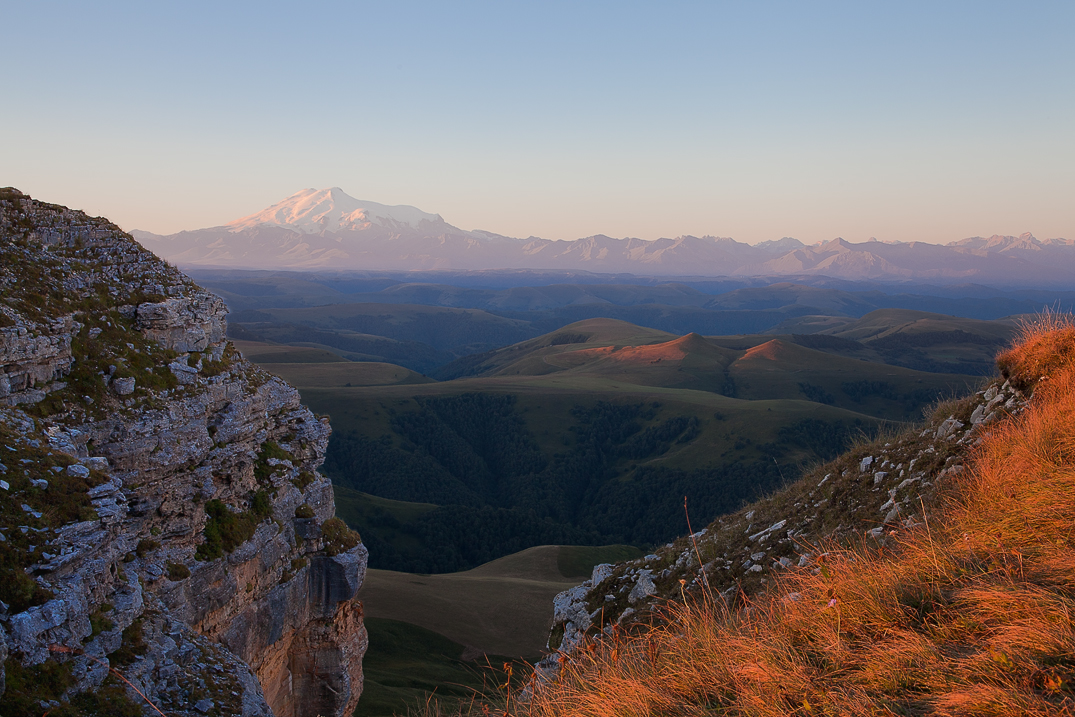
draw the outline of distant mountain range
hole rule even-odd
[[[504,269],[584,270],[593,272],[655,275],[808,277],[825,276],[842,279],[899,282],[928,280],[934,283],[986,283],[999,286],[1075,286],[1075,240],[1056,239],[1039,240],[1027,233],[1017,236],[974,237],[942,245],[919,242],[848,242],[841,238],[808,246],[791,237],[750,246],[730,238],[686,236],[648,240],[597,235],[573,241],[552,241],[534,237],[519,239],[482,231],[466,231],[446,223],[441,216],[409,206],[389,206],[351,198],[339,188],[303,190],[258,213],[221,226],[163,236],[137,230],[131,233],[146,247],[179,266],[309,270],[465,270]]]

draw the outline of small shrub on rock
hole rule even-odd
[[[265,490],[259,490],[252,495],[250,509],[242,512],[234,512],[224,503],[218,499],[212,499],[205,504],[205,510],[209,517],[204,530],[205,542],[198,547],[195,553],[196,559],[204,561],[214,560],[222,556],[225,552],[229,553],[244,542],[251,538],[259,523],[271,513],[271,501]]]
[[[316,475],[312,472],[307,470],[302,470],[296,478],[292,480],[292,484],[301,491],[303,491],[316,479]]]
[[[144,558],[146,554],[155,550],[160,547],[160,543],[158,541],[150,539],[141,539],[136,547],[135,553],[140,558]]]
[[[359,533],[350,529],[342,519],[334,517],[326,521],[322,526],[325,553],[330,556],[334,556],[352,549],[362,541]]]
[[[108,655],[108,659],[113,667],[131,665],[137,657],[145,654],[148,648],[145,642],[141,617],[135,620],[132,624],[123,630],[121,647]]]
[[[170,580],[175,581],[180,581],[190,577],[190,570],[185,564],[170,562],[167,565],[167,573]]]

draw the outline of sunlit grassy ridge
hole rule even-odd
[[[535,684],[532,698],[510,707],[513,714],[539,716],[584,715],[1075,715],[1075,362],[1075,329],[1069,320],[1048,318],[1027,328],[1017,344],[997,361],[1012,383],[1034,393],[1026,410],[986,428],[964,471],[950,483],[928,522],[895,536],[894,549],[833,547],[807,568],[787,571],[765,594],[730,605],[711,595],[684,605],[670,604],[656,627],[628,634],[618,633],[566,656],[555,679]]]

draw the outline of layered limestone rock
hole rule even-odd
[[[334,516],[331,484],[318,473],[329,435],[329,427],[300,404],[297,391],[247,362],[226,344],[224,303],[145,250],[107,221],[39,202],[10,189],[0,191],[0,571],[0,654],[8,650],[4,671],[20,673],[0,698],[0,706],[34,703],[56,706],[68,700],[143,699],[108,676],[113,667],[167,714],[342,715],[353,711],[362,687],[361,659],[367,644],[360,603],[353,601],[366,570],[366,549]],[[57,668],[64,675],[59,688],[28,688],[35,677]]]

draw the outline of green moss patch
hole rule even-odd
[[[113,629],[115,625],[113,621],[106,616],[104,606],[102,606],[90,614],[91,634],[88,639],[91,639],[102,633]]]
[[[209,518],[204,530],[205,542],[198,547],[195,553],[196,559],[206,561],[217,559],[230,552],[252,537],[259,523],[271,514],[271,501],[266,491],[260,489],[252,495],[249,509],[239,512],[233,511],[224,503],[218,499],[209,500],[204,507]]]
[[[316,480],[316,476],[312,471],[306,470],[302,470],[296,478],[292,480],[292,484],[301,491],[304,491],[310,484]]]
[[[219,360],[212,360],[208,352],[203,355],[201,374],[207,377],[211,377],[219,375],[229,370],[237,361],[241,360],[241,355],[230,342],[228,342],[222,356]],[[192,354],[192,358],[196,355]]]
[[[24,667],[18,659],[11,657],[4,662],[6,688],[0,700],[0,712],[6,717],[40,717],[44,711],[39,702],[59,700],[74,683],[69,664],[61,664],[51,659],[32,667]]]

